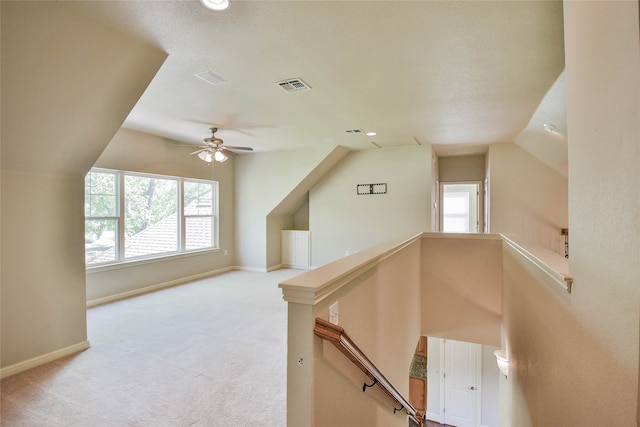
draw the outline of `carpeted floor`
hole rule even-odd
[[[92,347],[83,352],[13,376],[2,380],[0,424],[7,427],[22,426],[97,426],[172,426],[286,426],[286,362],[287,306],[276,284],[303,272],[298,270],[279,270],[269,273],[259,273],[236,271],[97,307],[87,310],[88,334]]]

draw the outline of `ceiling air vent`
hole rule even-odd
[[[224,83],[228,82],[226,80],[210,71],[204,71],[206,72],[202,72],[194,74],[196,76],[210,84],[215,85]]]
[[[345,131],[348,134],[353,135],[364,134],[364,133],[363,129],[349,129]]]
[[[304,91],[311,89],[311,87],[299,78],[295,78],[293,79],[289,79],[275,83],[288,93],[292,93]]]

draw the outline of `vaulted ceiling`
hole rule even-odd
[[[204,8],[198,0],[186,1],[105,1],[77,2],[78,11],[108,27],[141,38],[165,51],[169,56],[124,123],[126,127],[198,145],[209,133],[209,126],[217,126],[225,144],[251,146],[257,151],[299,149],[339,144],[354,149],[431,143],[442,156],[482,151],[490,143],[517,142],[541,158],[555,150],[548,162],[561,164],[566,147],[566,128],[563,71],[564,67],[563,14],[561,1],[232,1],[228,10],[217,12]],[[291,93],[284,90],[277,82],[300,78],[310,89]],[[208,72],[222,81],[212,85],[194,74]],[[543,131],[542,123],[553,123],[559,131],[555,134]],[[364,135],[372,130],[376,136]]]

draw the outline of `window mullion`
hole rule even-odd
[[[178,223],[179,231],[178,229],[179,249],[180,252],[184,252],[186,247],[186,238],[185,240],[186,232],[186,221],[184,213],[184,179],[180,179],[178,187],[178,216],[179,220]]]
[[[117,238],[117,248],[116,259],[121,262],[124,258],[125,252],[125,240],[124,236],[125,232],[124,215],[125,204],[124,177],[124,173],[119,172],[118,175],[118,208],[117,231],[118,229]]]
[[[219,196],[218,192],[219,190],[219,186],[217,182],[214,182],[212,189],[212,222],[213,220],[212,229],[212,245],[215,247],[219,247]]]

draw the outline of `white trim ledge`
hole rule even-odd
[[[0,378],[5,378],[36,367],[73,354],[78,353],[87,349],[90,348],[90,342],[86,340],[79,343],[42,355],[0,369]]]
[[[381,262],[421,239],[423,233],[418,234],[384,243],[337,260],[330,263],[297,276],[279,284],[283,294],[283,299],[288,302],[309,305],[314,305],[321,301],[346,284]]]
[[[110,263],[85,266],[86,274],[100,273],[105,271],[139,267],[142,265],[163,262],[167,262],[179,259],[213,254],[221,252],[220,248],[210,248],[208,249],[191,251],[187,252],[166,254],[158,256],[153,256],[145,258],[129,259]]]
[[[569,265],[568,260],[561,255],[549,250],[524,241],[519,241],[517,236],[501,234],[503,241],[527,260],[534,265],[570,294],[572,289],[573,279],[569,273]]]
[[[556,284],[562,287],[566,292],[571,293],[571,287],[573,279],[568,272],[568,260],[561,255],[550,250],[523,241],[515,236],[500,234],[469,234],[424,232],[390,241],[337,260],[309,271],[279,284],[283,294],[283,299],[288,302],[309,305],[314,305],[326,298],[340,288],[376,265],[422,239],[501,240],[534,266],[546,274]]]

